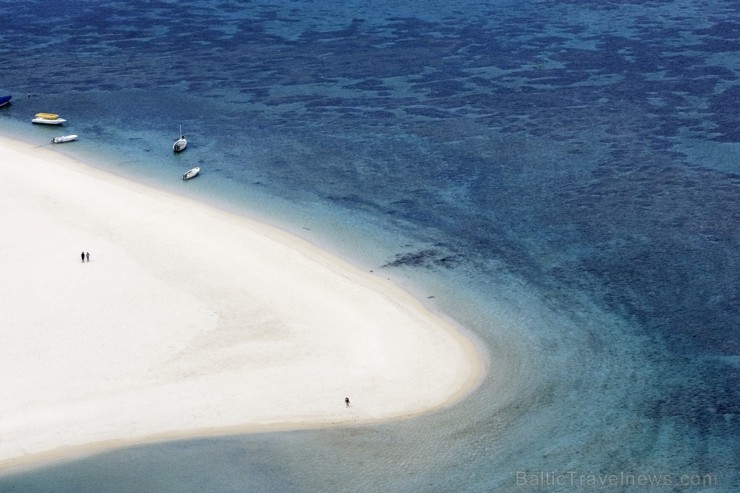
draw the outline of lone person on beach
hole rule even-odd
[[[85,260],[85,254],[83,251],[81,254],[81,260],[84,264]]]
[[[350,407],[350,401],[349,397],[345,397],[345,401],[346,407]]]
[[[86,257],[86,261],[89,262],[90,260],[90,256],[89,252],[86,252],[85,257]]]

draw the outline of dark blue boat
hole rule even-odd
[[[0,107],[4,106],[8,104],[9,104],[12,97],[12,95],[9,95],[5,96],[0,96]]]

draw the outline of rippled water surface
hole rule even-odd
[[[109,171],[275,223],[363,266],[386,274],[484,341],[493,369],[479,390],[459,404],[419,419],[362,427],[258,434],[134,447],[0,477],[0,491],[38,492],[367,491],[419,492],[554,491],[739,491],[740,233],[740,87],[738,83],[740,4],[735,1],[463,1],[459,2],[205,1],[30,1],[0,4],[0,94],[14,94],[13,104],[0,110],[0,132],[43,146],[58,130],[29,124],[36,111],[56,112],[68,120],[64,132],[80,134],[80,140],[59,149]],[[181,125],[190,142],[187,152],[173,156],[170,146]],[[201,178],[183,184],[179,174],[199,164]]]

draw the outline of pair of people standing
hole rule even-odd
[[[81,255],[81,261],[83,262],[87,261],[88,263],[90,260],[90,256],[89,252],[82,252]]]

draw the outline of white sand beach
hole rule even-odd
[[[334,425],[411,416],[446,405],[472,390],[486,368],[479,350],[458,328],[425,309],[423,305],[380,275],[365,272],[281,230],[97,170],[47,149],[0,137],[0,390],[0,471],[47,460],[148,440],[282,428]],[[90,252],[90,262],[81,262],[82,251]]]

